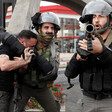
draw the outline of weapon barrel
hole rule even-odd
[[[91,33],[94,31],[94,26],[92,24],[88,24],[86,27],[86,32]]]

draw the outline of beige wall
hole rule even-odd
[[[9,32],[15,34],[19,33],[22,29],[31,29],[32,24],[31,23],[31,18],[38,10],[39,12],[40,5],[40,1],[42,0],[17,0],[12,16],[9,24],[7,30]]]

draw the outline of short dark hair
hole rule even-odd
[[[31,31],[29,30],[22,30],[17,36],[18,39],[23,38],[27,38],[28,39],[33,38],[37,39],[37,35]]]

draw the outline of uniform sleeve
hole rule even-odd
[[[1,45],[0,48],[0,55],[3,54],[9,55],[8,49],[7,46]]]
[[[51,72],[51,77],[50,81],[52,81],[56,79],[58,75],[59,61],[59,54],[60,56],[59,47],[58,46],[54,44],[55,46],[55,56],[51,56],[50,61],[51,65],[52,63],[53,68]]]
[[[108,64],[106,63],[110,64],[108,63],[112,64],[112,42],[111,45],[108,47],[107,48],[104,44],[103,47],[103,52],[99,54],[97,54],[97,59],[104,63],[104,64]]]
[[[81,61],[77,61],[76,59],[76,55],[75,53],[69,62],[65,70],[65,76],[69,78],[74,78],[78,76],[78,75],[81,71]]]

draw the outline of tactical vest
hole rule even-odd
[[[112,91],[112,69],[110,68],[111,66],[110,64],[108,68],[106,66],[108,65],[105,65],[100,61],[97,59],[95,55],[91,55],[89,56],[87,61],[82,62],[82,67],[83,65],[82,70],[83,68],[82,72],[84,72],[80,74],[80,78],[79,81],[80,79],[81,88],[85,89],[84,90],[97,92],[104,91],[110,91],[108,92]],[[104,46],[108,46],[112,45],[112,33],[110,33],[107,39],[104,44],[106,45]]]

